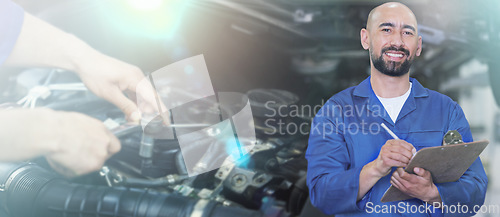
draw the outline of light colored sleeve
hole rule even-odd
[[[0,0],[0,66],[5,61],[13,49],[13,48],[20,33],[24,18],[24,10],[19,6],[9,0]]]

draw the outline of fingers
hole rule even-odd
[[[411,183],[425,183],[429,182],[430,172],[427,171],[421,168],[416,168],[415,167],[414,172],[415,170],[419,172],[419,174],[413,174],[407,173],[403,168],[399,168],[394,172],[393,176],[397,178],[401,181],[405,181]],[[425,174],[425,178],[424,176]]]
[[[126,85],[126,89],[127,89],[133,92],[136,92],[136,89],[140,82],[141,82],[145,79],[147,79],[147,77],[145,77],[143,72],[142,71],[142,70],[135,66],[129,66],[131,67],[128,75],[130,80],[127,81]]]
[[[120,109],[130,121],[135,122],[139,122],[141,117],[137,107],[136,104],[124,95],[121,90],[115,87],[116,88],[111,88],[109,89],[107,94],[103,96],[104,98],[112,103]]]
[[[113,134],[109,133],[110,135],[110,142],[108,146],[108,157],[112,156],[113,154],[118,153],[121,149],[121,145],[119,140]]]
[[[64,166],[59,163],[55,162],[56,161],[49,159],[51,158],[47,158],[47,161],[51,168],[55,170],[58,173],[68,178],[76,177],[78,174],[74,171]]]
[[[397,179],[395,175],[394,174],[391,178],[391,179],[390,183],[397,188],[403,191],[407,190],[406,189],[404,185]]]
[[[401,147],[401,146],[397,146],[390,149],[390,153],[391,152],[400,156],[401,156],[403,162],[408,163],[411,159],[413,155],[412,155],[411,151],[410,151],[406,149]]]
[[[391,150],[392,152],[399,153],[403,155],[409,160],[411,159],[416,150],[411,144],[403,140],[389,140],[388,143],[390,144]]]
[[[432,183],[432,180],[431,173],[428,171],[422,168],[416,167],[414,169],[414,173],[420,177],[426,180],[431,180]]]
[[[138,105],[141,112],[148,113],[159,113],[167,111],[166,107],[162,101],[160,96],[158,95],[157,91],[150,82],[149,80],[144,77],[137,85],[134,89],[128,89],[134,92],[136,97],[135,97]]]
[[[402,180],[403,180],[414,183],[418,181],[416,178],[419,177],[414,174],[407,173],[403,168],[399,168],[395,171],[394,175]]]
[[[56,151],[45,156],[55,170],[60,173],[68,177],[82,175],[100,169],[106,160],[119,151],[121,147],[120,142],[99,120],[78,113],[64,112],[60,112],[60,119],[62,122],[59,128],[61,128],[59,143],[60,148]]]
[[[421,176],[425,176],[423,175],[427,172],[425,170],[417,167],[415,167],[414,170],[413,170],[415,174]]]
[[[384,162],[386,162],[386,164],[392,167],[404,167],[407,165],[408,161],[408,159],[404,156],[397,153],[394,153],[393,152],[386,154],[383,158]]]
[[[435,186],[432,181],[430,172],[422,168],[416,168],[415,167],[413,171],[417,174],[412,174],[408,173],[401,168],[399,168],[392,174],[390,183],[397,188],[406,194],[410,196],[418,198],[424,201],[428,201],[436,196],[429,196],[429,192],[435,191]]]
[[[413,145],[403,140],[392,140],[403,147],[407,150],[413,153],[413,151],[416,151]]]
[[[128,120],[137,123],[141,120],[141,113],[146,113],[158,111],[158,106],[156,100],[156,91],[149,82],[149,78],[145,77],[141,69],[135,66],[107,56],[100,56],[101,58],[96,59],[97,63],[85,65],[77,71],[81,79],[90,90],[98,96],[103,98],[111,102],[124,112]],[[135,93],[136,97],[127,98],[122,91]],[[160,106],[164,108],[166,107],[160,101]],[[142,105],[135,105],[142,101]],[[164,111],[167,109],[161,109]]]
[[[139,82],[135,90],[135,96],[139,110],[143,113],[150,116],[155,116],[159,114],[163,120],[164,125],[170,125],[170,116],[169,111],[161,99],[157,91],[153,87],[149,80],[144,79]]]
[[[392,156],[394,160],[400,161],[401,162],[405,164],[409,163],[410,159],[411,159],[411,154],[410,154],[405,150],[399,150],[402,148],[398,147],[393,148],[395,149],[390,149],[390,156]],[[408,156],[409,154],[410,156]]]
[[[413,156],[414,147],[410,144],[405,141],[401,140],[388,140],[382,148],[378,158],[382,161],[377,165],[381,166],[379,168],[380,171],[388,171],[392,167],[406,167],[410,161]]]
[[[415,181],[412,176],[414,176],[414,175],[406,173],[403,168],[398,168],[393,174],[391,178],[391,184],[394,183],[395,187],[397,187],[399,189],[404,191],[413,184],[415,183]]]

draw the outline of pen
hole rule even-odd
[[[393,133],[395,132],[393,132],[383,123],[381,123],[381,125],[394,139],[398,139],[399,141],[399,138]]]

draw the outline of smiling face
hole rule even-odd
[[[367,28],[361,30],[361,41],[364,48],[369,50],[372,66],[378,71],[389,76],[398,77],[407,74],[415,56],[420,56],[422,40],[417,31],[417,22],[415,17],[411,10],[404,5],[399,3],[386,3],[372,10],[368,18]]]

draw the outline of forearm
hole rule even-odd
[[[431,189],[426,196],[427,197],[420,199],[439,208],[442,203],[442,199],[439,193],[439,191],[436,185],[434,184],[432,184],[432,188]]]
[[[317,176],[317,171],[309,169],[308,172],[308,184],[310,191],[310,198],[312,204],[326,214],[338,214],[362,211],[365,204],[359,203],[356,198],[359,187],[358,184],[359,175],[362,168],[354,168],[347,170],[343,170],[340,168],[331,169],[333,173],[328,174],[324,174],[321,176]]]
[[[2,138],[2,142],[0,144],[0,161],[20,161],[29,159],[55,152],[57,151],[57,133],[55,128],[58,120],[54,111],[47,109],[38,109],[32,110],[16,109],[14,110],[8,110],[0,111],[0,138]]]
[[[64,69],[72,71],[78,71],[78,67],[90,56],[103,55],[75,36],[65,32],[40,19],[35,17],[28,13],[25,13],[24,22],[19,36],[13,50],[4,65],[15,66],[24,66],[51,67]]]
[[[374,164],[374,162],[371,162],[366,165],[363,168],[360,173],[359,180],[359,189],[357,199],[358,201],[363,198],[366,193],[378,182],[382,176],[380,176],[379,172],[375,169]]]
[[[94,49],[84,42],[73,35],[67,33],[31,15],[26,13],[21,32],[11,54],[5,62],[6,65],[15,66],[28,66],[58,68],[75,72],[90,91],[96,95],[112,103],[122,110],[130,121],[137,122],[140,120],[140,112],[154,110],[158,107],[154,96],[152,87],[144,88],[134,94],[144,101],[140,111],[135,102],[125,96],[123,92],[133,93],[137,91],[137,86],[144,78],[143,72],[136,66],[121,61],[115,58],[106,55]]]

